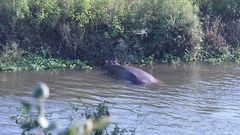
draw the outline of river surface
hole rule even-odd
[[[94,70],[89,72],[85,72],[77,70],[65,70],[30,72],[19,72],[15,73],[9,72],[0,72],[0,134],[5,135],[9,134],[14,135],[20,134],[21,130],[10,117],[20,113],[19,110],[20,105],[19,100],[25,100],[34,101],[31,97],[31,88],[39,81],[45,82],[50,88],[50,97],[47,101],[46,107],[48,113],[52,113],[50,120],[57,120],[63,123],[62,127],[66,126],[70,123],[69,119],[77,116],[71,109],[70,103],[80,107],[90,105],[96,105],[101,102],[106,101],[109,107],[112,123],[118,125],[118,127],[128,129],[135,129],[135,135],[157,135],[161,134],[168,135],[202,135],[206,134],[211,135],[236,135],[240,134],[240,65],[218,65],[196,64],[187,64],[185,65],[170,66],[168,65],[156,65],[152,67],[141,67],[163,81],[167,85],[162,87],[154,86],[138,86],[125,83],[108,77],[104,75],[102,70]]]

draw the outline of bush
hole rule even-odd
[[[240,1],[238,0],[213,0],[213,4],[216,6],[213,6],[213,11],[216,15],[220,15],[225,19],[231,19],[235,18],[234,19],[238,18],[239,20],[240,10]]]
[[[124,22],[124,29],[129,30],[124,32],[127,34],[125,39],[129,49],[133,56],[136,56],[141,59],[150,57],[154,57],[155,60],[159,60],[164,59],[166,55],[171,55],[175,57],[183,58],[186,53],[191,53],[195,56],[198,51],[202,38],[200,24],[197,15],[198,9],[190,1],[186,0],[175,1],[175,0],[152,0],[148,1],[134,1],[128,4],[128,8]]]
[[[0,65],[0,71],[13,71],[32,70],[42,70],[47,69],[66,68],[71,68],[69,69],[75,68],[79,68],[84,70],[88,70],[92,68],[91,67],[82,62],[78,59],[72,60],[65,60],[53,58],[49,56],[47,51],[45,50],[41,50],[43,51],[41,55],[37,55],[29,53],[19,48],[17,43],[13,42],[10,42],[5,45],[1,45],[3,46],[3,50],[0,54],[0,60],[1,58]]]
[[[41,53],[42,48],[49,50],[52,57],[58,57],[66,59],[74,59],[79,58],[87,61],[92,64],[102,64],[105,59],[117,58],[128,61],[138,62],[151,60],[160,62],[171,61],[174,59],[178,61],[189,61],[196,60],[196,57],[201,47],[206,50],[216,50],[216,46],[224,46],[221,42],[227,42],[225,44],[231,45],[230,48],[237,48],[239,45],[239,36],[238,27],[240,3],[236,0],[196,0],[192,1],[188,0],[147,0],[149,1],[138,0],[132,1],[128,0],[60,0],[13,0],[13,2],[5,1],[0,1],[0,16],[1,20],[0,25],[1,30],[0,43],[4,45],[9,42],[13,41],[19,44],[19,47],[25,51]],[[222,25],[224,24],[220,33],[214,33],[214,26],[215,20],[220,15]],[[202,43],[203,36],[205,43]],[[200,15],[201,23],[199,20]]]
[[[239,47],[240,45],[240,17],[239,19],[233,20],[229,22],[226,23],[225,31],[226,31],[225,37],[228,43],[231,44],[232,47],[235,48]]]
[[[5,44],[11,40],[19,43],[20,48],[29,51],[40,52],[42,48],[50,48],[51,53],[54,57],[71,58],[80,58],[95,64],[103,62],[106,59],[116,57],[127,60],[139,60],[147,59],[151,57],[157,60],[164,59],[164,56],[169,55],[182,58],[187,51],[196,55],[201,41],[201,31],[199,22],[197,16],[198,10],[196,6],[188,0],[179,0],[181,1],[169,0],[131,1],[121,0],[117,1],[113,0],[60,0],[62,1],[54,0],[14,0],[14,4],[2,1],[0,6],[2,6],[0,16],[6,20],[0,23],[0,27],[7,28],[0,32],[5,36],[1,36],[1,43]],[[16,35],[11,38],[8,35]]]
[[[240,35],[239,30],[240,29],[238,21],[240,16],[240,4],[238,0],[205,0],[199,1],[201,0],[195,0],[195,4],[196,2],[200,7],[201,12],[200,13],[201,20],[203,24],[204,37],[204,41],[202,46],[203,50],[201,50],[201,54],[204,54],[205,59],[210,59],[214,58],[214,61],[236,61],[234,57],[237,57],[234,52],[238,52],[237,50],[239,46],[239,40],[240,42],[239,35]]]
[[[174,51],[176,52],[173,52],[178,54],[174,56],[178,56],[183,57],[187,51],[188,52],[192,53],[195,57],[198,52],[202,38],[202,33],[197,15],[198,11],[198,8],[191,3],[192,2],[185,0],[181,0],[183,1],[167,1],[165,6],[163,3],[163,8],[164,6],[167,14],[162,18],[167,18],[167,26],[170,25],[170,30],[167,30],[166,34],[172,36],[168,37],[165,37],[168,39],[167,43],[168,41],[167,47],[171,46],[170,49],[168,50]],[[171,48],[172,46],[173,48],[172,50]],[[169,42],[170,39],[170,44]]]
[[[227,48],[228,46],[228,45],[225,39],[222,35],[224,34],[224,25],[221,21],[220,18],[216,18],[216,20],[206,29],[205,34],[203,49],[211,54],[211,57],[214,57],[220,54],[220,50],[223,48]]]
[[[240,11],[240,1],[238,0],[194,0],[194,2],[198,4],[202,13],[205,15],[214,16],[220,16],[225,20],[239,19]]]

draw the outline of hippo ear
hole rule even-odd
[[[131,66],[131,63],[129,61],[125,61],[124,65],[125,64],[127,66]]]
[[[116,57],[113,61],[113,64],[118,65],[120,65],[120,60],[117,58]]]

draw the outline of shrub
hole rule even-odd
[[[233,20],[229,22],[226,23],[225,31],[226,31],[225,37],[228,43],[231,44],[232,47],[235,48],[239,47],[240,45],[240,17],[239,19]]]
[[[238,21],[240,16],[240,4],[238,0],[205,0],[199,1],[201,0],[195,0],[196,3],[200,6],[201,14],[200,13],[201,20],[203,24],[203,27],[205,38],[204,38],[202,54],[204,54],[206,59],[207,58],[215,58],[214,62],[217,59],[222,59],[219,61],[232,61],[235,56],[236,58],[235,52],[238,52],[237,49],[239,45],[239,29],[239,25]]]
[[[233,53],[235,52],[233,47],[229,45],[225,37],[226,35],[226,27],[225,25],[220,18],[221,17],[217,17],[214,21],[207,26],[206,25],[206,30],[203,32],[205,33],[204,40],[204,44],[202,45],[201,56],[202,58],[199,59],[212,63],[219,63],[225,61],[232,61],[235,56]]]
[[[140,1],[132,2],[127,12],[127,16],[128,20],[125,22],[130,22],[130,23],[126,29],[131,30],[127,35],[133,38],[133,45],[129,45],[132,50],[132,52],[136,52],[136,54],[143,53],[142,56],[147,57],[154,56],[155,59],[162,59],[167,54],[183,58],[186,52],[196,54],[200,45],[202,34],[199,21],[197,15],[198,10],[197,7],[187,0],[182,0],[178,1],[172,0],[169,1],[165,0],[151,0],[149,1]]]
[[[238,0],[194,0],[194,2],[198,4],[202,13],[205,15],[214,16],[220,16],[225,20],[230,20],[239,18],[240,12],[240,1]]]
[[[81,58],[95,63],[110,57],[118,57],[122,59],[138,60],[146,59],[150,57],[157,59],[163,58],[166,54],[181,57],[187,52],[196,53],[201,40],[201,31],[198,19],[196,15],[198,11],[196,6],[188,0],[182,0],[178,1],[172,0],[156,0],[144,1],[140,0],[134,1],[118,0],[120,1],[110,0],[63,0],[59,1],[55,0],[18,0],[16,6],[13,4],[9,6],[7,2],[1,2],[4,7],[5,14],[0,14],[4,18],[10,17],[4,24],[2,21],[0,26],[4,26],[14,22],[13,28],[16,35],[15,41],[19,42],[20,47],[32,51],[38,52],[42,47],[46,48],[50,46],[50,50],[54,56],[61,56],[65,58]],[[6,30],[5,35],[12,33]]]
[[[205,35],[203,49],[209,52],[213,55],[218,55],[221,48],[224,48],[228,46],[228,45],[225,39],[222,35],[224,34],[224,25],[221,21],[220,18],[216,18],[216,19],[212,24],[212,25],[207,28],[205,32]]]
[[[214,3],[213,10],[216,15],[220,15],[225,19],[232,19],[239,18],[240,12],[240,1],[238,0],[213,0],[213,5]]]
[[[69,69],[75,68],[79,68],[84,70],[88,70],[92,68],[91,67],[82,62],[78,59],[72,60],[65,60],[53,58],[46,53],[49,53],[44,51],[46,50],[42,50],[42,55],[38,55],[32,54],[19,48],[18,44],[14,42],[9,42],[5,45],[2,45],[3,51],[1,51],[0,56],[1,61],[0,62],[0,71],[13,71],[32,70],[40,70],[47,69],[66,68],[71,68]]]

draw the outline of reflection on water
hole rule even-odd
[[[114,123],[118,123],[119,127],[132,127],[136,128],[136,134],[143,135],[172,134],[217,134],[236,134],[240,133],[240,66],[238,65],[208,65],[198,64],[196,65],[181,65],[177,66],[159,65],[152,67],[141,67],[145,70],[152,73],[155,77],[160,79],[165,82],[168,86],[160,87],[152,87],[138,86],[125,84],[120,81],[114,80],[104,75],[102,71],[98,70],[90,72],[83,72],[74,70],[58,71],[27,72],[15,73],[0,73],[0,134],[19,134],[20,130],[9,117],[18,112],[16,108],[20,106],[18,102],[21,99],[31,100],[31,87],[37,82],[42,81],[48,84],[50,88],[51,96],[48,102],[47,107],[49,112],[55,112],[51,119],[58,119],[64,123],[68,123],[69,117],[69,102],[80,104],[95,105],[100,102],[107,101],[110,108],[110,113]]]

